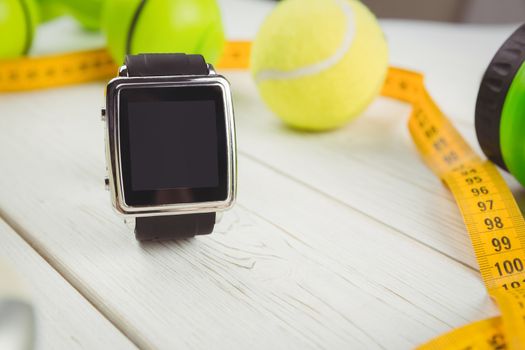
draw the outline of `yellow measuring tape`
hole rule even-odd
[[[114,62],[106,49],[93,50],[38,57],[28,57],[17,59],[0,61],[0,92],[12,92],[63,86],[99,80],[106,80],[117,75],[118,67]],[[249,43],[241,41],[227,42],[216,68],[230,69],[247,67],[249,62]]]
[[[409,123],[409,130],[418,149],[427,165],[439,176],[452,192],[460,209],[473,245],[482,278],[489,293],[499,306],[502,316],[475,323],[440,337],[421,347],[423,349],[525,349],[525,221],[507,185],[493,164],[478,157],[432,100],[424,86],[422,74],[398,69],[390,69],[382,92],[384,96],[395,98],[411,104],[413,108]]]
[[[525,349],[525,221],[508,187],[494,165],[478,157],[435,104],[425,88],[422,74],[390,67],[381,95],[410,103],[413,108],[409,123],[409,128],[415,143],[425,162],[439,176],[452,192],[462,213],[478,262],[482,278],[489,293],[499,306],[502,316],[480,321],[455,330],[424,345],[419,349],[462,349]],[[0,91],[17,91],[64,85],[114,77],[118,68],[105,49],[70,54],[0,62]],[[224,69],[243,69],[249,67],[250,42],[228,42],[217,67]]]

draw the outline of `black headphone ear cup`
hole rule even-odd
[[[521,66],[525,59],[525,24],[517,29],[504,43],[499,49],[490,63],[482,79],[477,99],[475,111],[475,126],[478,140],[483,151],[489,159],[503,169],[508,170],[503,158],[500,144],[500,126],[501,116],[507,93],[517,72]]]

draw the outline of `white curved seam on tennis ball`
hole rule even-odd
[[[341,8],[347,19],[347,28],[342,43],[333,55],[319,62],[292,70],[286,71],[275,69],[269,69],[260,71],[256,73],[255,80],[257,84],[265,80],[284,80],[298,78],[317,74],[322,71],[330,68],[342,60],[350,48],[352,44],[355,34],[354,18],[351,6],[350,6],[346,0],[334,0]]]

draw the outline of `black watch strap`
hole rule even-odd
[[[125,59],[125,64],[127,68],[129,76],[158,76],[181,75],[207,75],[209,71],[208,67],[202,55],[193,54],[189,55],[179,53],[169,54],[160,53],[158,54],[149,54],[127,55]]]
[[[174,240],[188,238],[197,235],[202,235],[212,233],[214,226],[216,217],[215,213],[201,213],[197,214],[188,214],[165,216],[137,217],[135,231],[136,239],[140,241],[157,240]],[[207,75],[209,71],[208,67],[202,55],[170,54],[159,54],[150,54],[126,55],[125,62],[129,76],[158,76],[181,75]]]
[[[141,217],[136,218],[135,236],[137,240],[141,241],[158,240],[172,240],[188,238],[198,235],[210,234],[213,230],[215,222],[216,213],[205,213],[201,214],[189,214],[165,216]]]

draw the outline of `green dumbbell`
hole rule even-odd
[[[68,0],[0,0],[0,11],[4,11],[0,17],[0,37],[5,38],[0,47],[0,58],[14,58],[24,54],[29,50],[37,24],[68,14],[77,19],[85,29],[94,30],[101,28],[106,37],[109,49],[115,61],[119,63],[123,61],[125,54],[174,52],[195,53],[204,55],[208,62],[215,62],[220,55],[224,42],[224,35],[219,8],[215,0]]]
[[[101,27],[106,36],[109,49],[116,62],[123,62],[125,54],[150,53],[179,52],[205,55],[207,62],[215,62],[221,53],[224,42],[224,36],[219,7],[215,0],[112,0],[106,2],[102,12],[102,18]]]
[[[57,17],[65,15],[70,15],[76,19],[81,24],[84,29],[95,31],[100,29],[100,21],[101,13],[105,0],[38,0],[42,21],[48,21]]]

